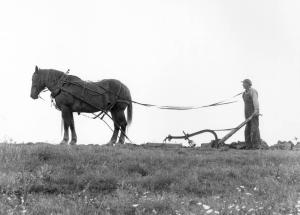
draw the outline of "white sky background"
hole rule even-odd
[[[280,140],[291,140],[295,137],[300,137],[300,104],[299,100],[300,84],[300,1],[254,0],[250,1],[232,0],[187,1],[161,0],[143,1],[139,0],[115,1],[14,1],[0,1],[0,72],[1,76],[0,93],[1,102],[0,111],[0,139],[11,138],[19,142],[47,141],[57,144],[61,139],[61,121],[60,112],[50,107],[49,93],[41,94],[47,101],[30,99],[31,78],[35,64],[42,68],[51,68],[65,71],[69,68],[72,74],[87,80],[98,80],[106,78],[115,78],[120,80],[130,88],[134,100],[162,105],[206,105],[229,97],[242,91],[240,80],[250,78],[258,91],[261,108],[261,135],[270,145]],[[244,121],[243,104],[240,98],[239,103],[207,109],[188,111],[168,111],[142,107],[134,105],[133,123],[129,131],[130,138],[138,143],[150,141],[160,141],[169,134],[181,135],[183,130],[192,132],[208,128],[213,129],[233,127]],[[104,123],[75,115],[76,126],[79,144],[105,143],[111,138],[111,133]],[[196,142],[208,141],[213,138],[209,135],[201,135],[194,138]],[[243,140],[243,128],[230,140]],[[224,132],[218,136],[225,136]]]

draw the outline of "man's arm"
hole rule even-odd
[[[254,112],[257,114],[259,114],[259,108],[258,95],[257,91],[254,89],[253,88],[251,92],[253,101],[254,108]]]

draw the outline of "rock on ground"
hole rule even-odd
[[[277,144],[274,145],[270,147],[270,149],[277,150],[293,150],[294,146],[294,145],[292,141],[278,141]],[[298,147],[300,147],[299,145]]]

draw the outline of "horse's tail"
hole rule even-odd
[[[64,125],[64,121],[62,117],[61,119],[61,136],[63,136]]]
[[[133,113],[133,108],[131,96],[130,92],[128,89],[129,93],[129,103],[127,107],[127,121],[129,127],[132,121]]]
[[[127,121],[129,127],[132,121],[133,109],[132,103],[131,100],[127,108]]]

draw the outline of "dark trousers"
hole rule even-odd
[[[259,147],[261,143],[260,133],[259,128],[259,117],[257,116],[258,117],[254,117],[251,121],[246,124],[245,133],[245,141],[247,148],[259,148]]]

